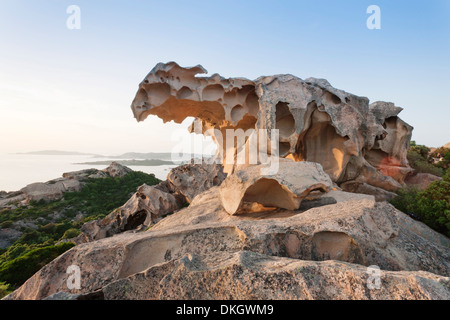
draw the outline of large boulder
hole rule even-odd
[[[135,117],[139,121],[143,121],[150,115],[156,115],[166,122],[172,120],[180,124],[186,117],[196,117],[195,124],[201,124],[201,128],[191,127],[191,132],[202,133],[213,138],[218,148],[217,159],[223,162],[225,173],[235,172],[237,159],[227,159],[227,154],[239,154],[251,144],[252,139],[244,139],[232,144],[234,149],[228,151],[226,131],[230,129],[261,129],[265,130],[278,129],[279,139],[277,147],[280,157],[301,161],[305,160],[320,163],[327,174],[339,185],[350,182],[368,185],[393,193],[400,188],[406,175],[411,171],[406,156],[413,128],[398,117],[402,109],[389,102],[375,102],[370,104],[367,98],[354,95],[333,87],[324,79],[309,78],[304,80],[292,75],[264,76],[252,81],[244,78],[232,78],[226,79],[216,74],[209,77],[196,76],[207,71],[200,65],[188,68],[181,67],[175,62],[157,64],[140,84],[135,98],[131,106]],[[251,162],[249,157],[244,161]]]
[[[421,190],[425,190],[432,182],[437,181],[441,181],[442,179],[443,178],[427,173],[414,173],[416,174],[408,175],[405,180],[405,184],[409,186],[415,187]]]
[[[321,165],[317,163],[307,162],[297,162],[289,160],[279,161],[277,173],[271,174],[263,174],[264,165],[255,165],[236,172],[227,177],[221,185],[220,190],[220,198],[223,206],[228,213],[233,214],[237,213],[242,206],[251,207],[253,203],[267,207],[274,207],[295,210],[299,208],[302,200],[314,191],[327,192],[331,190],[332,186],[332,182],[330,178],[323,170]]]
[[[71,241],[78,243],[83,243],[93,241],[112,236],[119,233],[132,230],[136,231],[151,226],[168,214],[172,213],[181,208],[176,199],[172,194],[164,192],[152,186],[144,185],[138,188],[136,193],[121,207],[113,211],[106,217],[102,219],[98,219],[84,224],[81,229],[81,234]]]
[[[69,192],[80,191],[82,187],[82,181],[75,179],[62,179],[59,181],[53,181],[45,183],[34,183],[29,185],[25,187],[20,190],[25,196],[26,202],[34,201],[38,201],[42,200],[47,201],[57,200],[62,198],[65,192]]]
[[[146,232],[126,233],[76,246],[46,265],[6,299],[43,299],[47,297],[102,297],[106,299],[446,299],[450,298],[449,281],[450,270],[449,239],[435,232],[423,224],[412,219],[385,202],[377,203],[372,196],[333,191],[320,196],[334,201],[319,201],[310,209],[287,210],[283,209],[246,215],[229,215],[223,208],[219,200],[220,187],[214,187],[194,198],[189,206],[163,219]],[[70,265],[78,265],[81,271],[81,289],[69,290],[66,283],[69,275],[65,272]],[[380,289],[369,289],[367,284],[370,273],[367,268],[380,267]]]
[[[200,163],[196,163],[193,159],[190,163],[176,167],[170,171],[167,177],[168,189],[175,193],[183,195],[185,197],[186,201],[190,203],[196,196],[214,186],[219,186],[226,177],[226,175],[223,171],[223,167],[214,163],[210,164],[204,162]]]
[[[101,170],[109,175],[109,176],[114,177],[122,177],[133,171],[131,169],[116,162],[112,162],[110,166],[103,170]]]

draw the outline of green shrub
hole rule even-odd
[[[1,299],[13,291],[8,284],[4,283],[5,282],[0,282],[0,299]]]
[[[5,229],[10,228],[13,224],[14,222],[10,220],[7,220],[1,223],[0,224],[0,229]]]
[[[450,181],[434,181],[422,192],[418,194],[417,202],[418,212],[423,222],[432,228],[449,236],[450,236]]]
[[[432,174],[438,176],[443,176],[444,170],[434,165],[424,161],[425,162],[419,161],[421,162],[417,162],[413,168],[416,169],[417,172],[423,173],[427,173]]]
[[[66,230],[64,234],[63,235],[60,240],[68,239],[76,237],[80,234],[80,230],[73,228]]]
[[[416,172],[423,173],[428,173],[439,176],[443,176],[444,170],[434,165],[428,161],[428,151],[424,151],[424,149],[418,148],[421,146],[411,147],[411,148],[407,153],[407,158],[409,163],[412,168],[416,170]],[[430,149],[424,147],[428,150]]]
[[[410,151],[418,153],[422,158],[426,160],[428,157],[430,150],[429,148],[423,145],[415,145],[410,147]]]
[[[444,182],[445,181],[450,182],[450,169],[448,169],[442,178]]]
[[[397,191],[398,196],[391,200],[390,203],[392,204],[399,210],[406,213],[416,213],[418,210],[417,205],[417,201],[418,195],[420,191],[417,187],[408,186]]]
[[[0,265],[0,279],[5,282],[14,286],[18,286],[22,284],[35,273],[58,256],[73,247],[74,243],[63,243],[56,246],[51,246],[35,249],[19,257]]]
[[[417,216],[426,224],[437,231],[449,236],[450,236],[450,170],[448,170],[441,181],[435,181],[428,186],[423,192],[415,188],[407,187],[399,190],[397,197],[391,200],[391,203],[398,209],[406,213],[412,213]]]

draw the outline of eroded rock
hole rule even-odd
[[[107,217],[89,222],[84,224],[81,229],[81,233],[77,238],[70,240],[78,244],[97,240],[112,236],[119,233],[132,230],[141,230],[152,225],[168,214],[172,213],[180,208],[180,205],[172,194],[160,190],[154,187],[144,184],[138,188],[136,193],[121,207],[110,213]]]
[[[111,177],[122,177],[131,172],[133,171],[131,169],[116,162],[112,162],[110,166],[103,170],[102,171],[106,173]]]
[[[256,203],[265,207],[273,207],[294,210],[299,208],[301,201],[313,191],[324,192],[330,191],[332,187],[332,182],[328,175],[324,172],[320,164],[309,162],[297,162],[289,160],[284,160],[279,162],[279,167],[276,173],[272,175],[262,173],[265,165],[255,165],[236,172],[227,177],[222,184],[220,188],[220,198],[223,206],[228,213],[235,214],[244,206],[248,207],[248,203]]]
[[[405,180],[406,185],[415,187],[421,190],[425,190],[432,182],[442,180],[442,178],[428,173],[417,173],[412,175],[408,175]]]
[[[187,202],[191,202],[196,196],[214,186],[219,186],[226,177],[226,175],[223,171],[223,167],[215,163],[209,164],[204,162],[200,164],[195,164],[192,160],[191,163],[179,166],[170,171],[167,177],[168,189],[174,193],[182,194],[185,198]]]
[[[255,298],[278,299],[290,298],[303,299],[334,299],[338,297],[349,299],[445,299],[449,297],[449,240],[421,223],[413,220],[385,202],[377,203],[372,196],[353,194],[340,191],[331,191],[321,196],[335,199],[336,203],[313,208],[306,211],[280,209],[255,215],[228,215],[218,199],[219,187],[214,187],[194,198],[190,206],[167,217],[145,232],[135,233],[124,233],[108,238],[76,246],[45,266],[6,299],[42,299],[66,290],[67,267],[74,264],[80,266],[82,277],[81,290],[72,290],[71,294],[87,295],[94,293],[107,299],[246,299]],[[381,290],[365,290],[368,276],[366,266],[375,265],[381,267]]]
[[[184,68],[173,62],[157,64],[139,86],[132,108],[135,118],[141,122],[150,115],[156,115],[166,122],[172,120],[179,124],[187,117],[197,117],[196,122],[202,124],[201,133],[212,136],[218,146],[218,158],[226,164],[226,129],[279,129],[280,138],[278,147],[280,156],[298,161],[319,162],[333,181],[339,184],[350,182],[365,184],[391,192],[400,188],[406,175],[411,171],[406,158],[406,154],[411,136],[412,128],[397,116],[402,109],[388,102],[376,102],[369,105],[369,100],[334,88],[324,79],[309,78],[304,80],[291,75],[278,75],[261,77],[253,81],[242,78],[232,78],[226,79],[216,74],[209,77],[200,77],[196,76],[207,71],[200,65],[190,68]],[[235,146],[235,155],[247,146],[248,139]],[[225,173],[232,173],[236,168],[231,165],[225,165]],[[221,139],[216,139],[216,133],[209,129],[217,129],[221,134]]]
[[[136,193],[121,207],[111,212],[107,217],[89,222],[83,225],[81,229],[82,233],[76,238],[70,240],[78,244],[97,240],[112,236],[127,231],[142,231],[158,222],[167,215],[172,213],[180,209],[191,202],[193,198],[212,187],[220,185],[225,178],[223,171],[221,166],[216,164],[196,164],[191,161],[191,163],[180,166],[171,170],[166,180],[154,186],[143,185],[138,188]]]

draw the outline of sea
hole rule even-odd
[[[99,159],[95,158],[91,155],[45,155],[23,154],[10,154],[0,153],[0,191],[10,192],[19,190],[29,184],[37,182],[44,182],[61,177],[63,173],[68,172],[92,168],[99,169],[105,169],[107,165],[91,165],[77,164],[90,161],[107,160],[106,158]],[[128,166],[131,170],[155,174],[156,177],[162,180],[166,179],[168,174],[172,168],[178,165],[162,165],[160,166]],[[131,159],[115,159],[110,162],[121,160],[133,160]]]

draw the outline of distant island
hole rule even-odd
[[[127,166],[151,166],[170,165],[178,165],[181,163],[175,163],[175,162],[157,159],[152,159],[138,160],[132,159],[134,160],[122,160],[114,161],[122,165]],[[80,163],[76,163],[74,164],[85,165],[107,165],[111,164],[111,160],[105,160],[103,161],[93,161]]]
[[[89,155],[97,157],[98,155],[90,153],[77,152],[73,151],[50,150],[49,150],[42,150],[42,151],[22,152],[17,153],[15,154],[32,155]]]
[[[94,158],[121,159],[137,159],[142,160],[157,159],[171,161],[172,159],[172,153],[168,152],[154,152],[144,153],[132,152],[128,152],[118,155],[103,155],[90,153],[86,153],[73,151],[49,150],[41,150],[43,151],[21,152],[14,154],[29,155],[48,155],[52,156],[71,155],[84,155],[91,156]],[[192,158],[201,158],[202,155],[195,154],[187,156],[184,160],[188,160]],[[85,164],[109,164],[107,160],[102,162],[98,162],[82,163]],[[203,155],[203,157],[211,157],[211,155]],[[173,164],[172,162],[168,164]]]
[[[171,160],[172,157],[170,152],[154,153],[156,152],[142,153],[132,152],[128,152],[120,155],[114,156],[110,156],[98,155],[94,156],[100,158],[121,159],[141,159],[145,160],[152,159]]]

